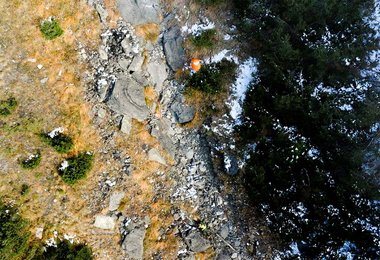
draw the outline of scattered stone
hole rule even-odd
[[[144,90],[142,86],[134,79],[130,77],[122,76],[121,78],[117,79],[114,87],[107,101],[108,106],[114,111],[125,116],[129,117],[134,118],[140,121],[144,121],[149,115],[149,110],[145,102]]]
[[[100,118],[105,118],[106,116],[106,110],[105,109],[101,107],[102,108],[99,108],[97,112],[97,116]]]
[[[42,239],[43,235],[44,228],[36,228],[36,232],[35,235],[37,239]]]
[[[238,256],[238,254],[237,253],[233,253],[231,256],[232,259],[236,259]]]
[[[122,17],[128,22],[134,25],[149,23],[160,23],[160,17],[159,0],[118,0],[117,2],[118,8],[120,12]]]
[[[132,128],[132,119],[130,117],[124,116],[123,117],[122,121],[121,119],[121,124],[120,128],[121,132],[125,133],[125,134],[129,135]]]
[[[194,151],[195,150],[191,149],[186,153],[186,158],[189,160],[193,158],[194,156]]]
[[[114,192],[110,197],[109,207],[109,211],[114,211],[118,209],[123,198],[124,198],[125,194],[125,192]]]
[[[206,250],[211,246],[209,241],[202,237],[199,231],[195,230],[194,230],[190,232],[190,233],[186,238],[185,236],[185,241],[188,246],[190,250],[196,253],[205,251]]]
[[[165,81],[168,77],[168,73],[167,73],[165,64],[158,61],[150,61],[147,66],[147,70],[150,75],[155,88],[157,92],[161,92],[162,89]]]
[[[133,58],[133,59],[128,69],[130,72],[131,73],[135,72],[136,71],[141,71],[144,60],[144,57],[140,55],[135,55]]]
[[[42,84],[46,84],[48,80],[48,77],[46,77],[40,80],[41,85]]]
[[[143,259],[144,246],[143,243],[145,236],[146,233],[145,222],[140,220],[141,221],[134,222],[133,220],[129,219],[127,221],[121,229],[123,233],[122,234],[122,248],[126,251],[128,255],[128,259]]]
[[[163,47],[167,62],[169,67],[174,71],[178,70],[178,69],[182,68],[185,62],[185,53],[183,47],[183,40],[180,28],[177,26],[168,29],[163,35]]]
[[[195,115],[195,109],[177,101],[175,101],[171,106],[170,108],[177,122],[181,124],[185,123],[190,122],[192,121]]]
[[[100,4],[96,4],[95,7],[95,8],[98,13],[100,19],[102,23],[105,23],[108,16],[108,13],[106,9]]]
[[[109,59],[108,58],[108,55],[106,51],[105,52],[104,47],[100,47],[98,51],[100,59],[105,60]]]
[[[220,232],[221,237],[224,239],[225,239],[227,238],[229,234],[229,230],[228,226],[223,226]]]
[[[43,67],[43,65],[42,64],[38,64],[37,67],[40,71]]]
[[[148,160],[157,162],[163,165],[166,165],[166,163],[165,159],[161,156],[159,152],[156,148],[153,148],[148,151]]]
[[[94,226],[98,228],[103,229],[113,230],[115,226],[115,219],[113,217],[107,216],[99,215],[95,217],[95,221]]]

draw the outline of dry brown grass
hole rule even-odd
[[[155,43],[157,40],[160,33],[160,27],[158,24],[154,23],[145,23],[147,24],[137,25],[136,28],[136,34],[141,37],[148,41]]]

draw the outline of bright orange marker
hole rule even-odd
[[[196,58],[193,58],[191,61],[191,68],[196,72],[200,70],[201,66],[201,60]]]

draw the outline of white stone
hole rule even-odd
[[[115,226],[115,220],[114,218],[109,216],[98,215],[95,217],[95,221],[94,226],[98,228],[103,229],[113,230]]]
[[[166,163],[165,159],[161,156],[159,152],[156,148],[151,148],[153,149],[149,150],[148,155],[148,160],[157,162],[161,164],[166,165]]]
[[[124,198],[125,194],[124,192],[114,192],[110,197],[109,207],[109,211],[114,211],[118,209],[123,198]]]
[[[128,135],[130,134],[132,127],[132,118],[128,117],[129,116],[124,116],[121,122],[121,124],[120,128],[121,132],[122,132]]]
[[[44,228],[40,227],[41,228],[36,228],[36,232],[35,235],[37,239],[42,239],[43,235]]]

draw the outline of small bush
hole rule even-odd
[[[40,28],[41,33],[43,34],[46,39],[51,40],[52,40],[62,35],[64,31],[62,30],[57,21],[53,18],[49,18],[41,23]]]
[[[27,159],[23,160],[21,163],[22,168],[27,169],[35,169],[40,164],[41,160],[41,156],[40,152],[38,152],[35,154],[30,155]]]
[[[216,38],[217,34],[217,31],[214,29],[207,29],[209,30],[202,31],[199,35],[193,36],[190,38],[191,42],[196,48],[200,49],[204,48],[205,49],[210,49],[214,47],[217,40]]]
[[[17,102],[15,98],[11,97],[6,100],[1,100],[0,103],[0,115],[4,116],[9,115],[14,111],[17,105]]]
[[[46,143],[53,147],[58,153],[68,153],[73,147],[73,141],[71,137],[60,132],[56,132],[52,136],[51,133],[44,133],[40,134],[41,139]]]
[[[222,62],[216,63],[212,63],[204,66],[196,73],[190,76],[187,83],[187,87],[198,90],[202,91],[209,94],[215,94],[221,92],[226,84],[230,83],[234,79],[235,75],[236,68],[236,64],[223,58]]]
[[[89,260],[93,259],[93,256],[91,248],[84,244],[71,243],[67,240],[60,240],[56,246],[52,246],[46,247],[46,249],[41,255],[34,258],[34,259],[39,260]]]
[[[69,184],[74,184],[79,180],[84,178],[89,170],[91,169],[93,160],[93,155],[88,152],[84,152],[86,153],[81,153],[75,156],[71,157],[66,160],[62,162],[58,169],[59,175],[62,177],[63,181]]]
[[[30,191],[30,187],[29,185],[24,183],[25,184],[22,184],[20,193],[21,195],[25,195]]]

